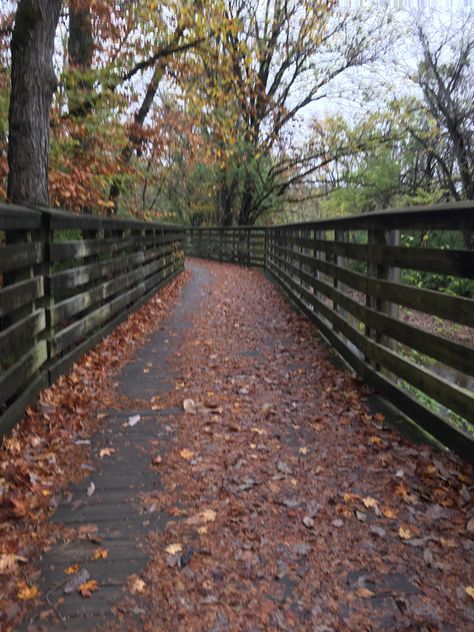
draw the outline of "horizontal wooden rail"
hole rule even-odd
[[[379,212],[366,215],[275,226],[187,229],[186,250],[196,256],[243,264],[264,266],[290,297],[318,326],[322,334],[356,372],[389,401],[434,437],[469,461],[474,462],[474,306],[474,252],[472,248],[474,229],[474,202],[466,202]],[[444,281],[450,279],[469,284],[470,290],[465,296],[440,291]],[[455,247],[438,246],[426,238],[447,230],[454,239]],[[415,273],[438,281],[438,288],[422,288],[413,280]],[[446,334],[424,327],[426,316],[449,321],[438,325],[446,329]],[[468,344],[451,336],[456,327],[472,328],[467,332]]]
[[[26,406],[32,402],[39,390],[49,385],[86,351],[116,327],[122,320],[183,269],[184,261],[183,245],[184,233],[183,227],[85,215],[78,215],[50,209],[32,209],[0,204],[0,435],[4,434],[21,418]]]

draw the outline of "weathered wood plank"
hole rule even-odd
[[[47,360],[47,352],[46,343],[44,340],[38,342],[36,345],[15,362],[8,370],[3,373],[0,383],[0,403],[7,401],[11,396],[20,391],[29,379]]]
[[[322,334],[329,342],[366,382],[387,398],[402,412],[406,414],[429,433],[469,462],[474,463],[474,440],[473,436],[454,426],[441,417],[426,408],[407,393],[402,390],[387,378],[374,370],[351,351],[343,339],[330,328],[312,308],[293,292],[295,281],[283,272],[280,267],[269,260],[268,265],[268,270],[289,296],[307,316],[315,322]]]
[[[93,263],[73,268],[53,274],[48,278],[53,292],[69,289],[74,289],[109,274],[116,273],[131,267],[140,265],[144,260],[144,255],[142,251],[125,257],[119,257],[102,262]]]
[[[375,297],[392,302],[459,323],[474,327],[474,311],[472,299],[448,295],[443,293],[377,279],[372,279],[363,274],[339,267],[332,263],[274,245],[271,250],[276,254],[278,252],[304,262],[310,270],[316,273],[318,271],[341,281],[352,288]]]
[[[356,318],[374,329],[381,334],[388,336],[402,343],[443,363],[469,375],[474,375],[474,349],[451,340],[443,336],[430,333],[396,319],[359,303],[333,286],[322,281],[276,256],[282,266],[292,270],[294,274],[299,273],[301,279],[317,291],[322,293],[350,313]]]
[[[41,218],[42,216],[40,211],[31,209],[16,205],[0,203],[0,230],[4,231],[13,230],[32,230],[39,229],[41,225]]]
[[[361,333],[333,310],[320,301],[316,295],[312,294],[304,288],[293,278],[285,273],[283,273],[301,299],[305,300],[309,303],[335,326],[367,357],[384,367],[451,410],[459,414],[468,421],[474,420],[474,394],[469,391],[444,380],[427,369],[421,367],[370,339]]]
[[[53,358],[80,340],[89,332],[99,327],[124,308],[133,303],[140,296],[144,293],[144,284],[140,283],[139,285],[124,293],[102,306],[88,314],[79,320],[58,332],[50,342],[51,356]]]
[[[32,402],[39,392],[43,389],[49,387],[48,375],[46,370],[42,370],[33,380],[26,385],[15,400],[0,416],[0,436],[3,436],[11,430],[22,417],[26,409]]]
[[[380,264],[415,270],[439,273],[445,275],[461,276],[467,278],[474,278],[474,252],[470,251],[427,248],[401,247],[378,244],[356,244],[352,243],[320,240],[310,240],[294,237],[290,242],[296,246],[301,245],[315,248],[326,253],[341,256],[360,261],[369,261],[376,264]]]
[[[42,243],[34,242],[32,243],[27,243],[7,245],[0,245],[0,271],[3,273],[8,272],[41,263],[43,260],[43,248]]]
[[[7,356],[16,354],[32,344],[35,336],[46,329],[46,324],[45,311],[41,309],[23,318],[0,332],[0,355],[3,359]]]
[[[36,277],[34,278],[19,282],[0,289],[0,318],[14,312],[44,296],[44,286],[43,277]]]
[[[131,272],[121,275],[113,280],[102,283],[98,286],[69,298],[54,304],[50,310],[51,325],[55,326],[60,322],[70,318],[96,305],[100,302],[109,299],[117,294],[126,290],[132,285],[143,279],[144,275],[144,269],[140,268]]]

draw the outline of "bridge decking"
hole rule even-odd
[[[347,371],[335,368],[310,323],[289,308],[273,286],[258,271],[194,261],[191,279],[166,319],[118,378],[117,391],[130,399],[128,410],[110,410],[103,430],[93,437],[94,469],[87,478],[67,491],[52,520],[65,526],[64,536],[39,560],[42,608],[25,622],[24,629],[33,630],[254,630],[469,630],[474,626],[474,602],[464,589],[474,584],[472,561],[474,543],[465,526],[472,515],[472,484],[465,483],[467,468],[455,457],[414,445],[387,429],[365,408],[366,391]],[[98,585],[87,598],[74,591],[64,595],[67,568],[79,564]],[[193,399],[186,414],[182,408],[184,399]]]

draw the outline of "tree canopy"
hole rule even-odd
[[[380,6],[345,12],[332,0],[166,0],[160,1],[24,0],[4,3],[0,11],[0,199],[65,207],[75,211],[167,218],[194,224],[245,224],[291,217],[360,212],[402,204],[474,197],[473,96],[472,56],[474,45],[471,16],[463,14],[435,25],[422,16],[402,23]],[[381,74],[394,84],[395,90],[382,89]],[[401,40],[410,48],[407,65],[401,46]],[[360,88],[358,82],[364,79],[373,89]]]

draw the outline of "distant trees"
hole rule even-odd
[[[335,113],[333,99],[330,115],[323,115],[318,103],[336,94],[355,99],[354,75],[362,67],[369,79],[372,66],[391,46],[394,32],[389,13],[377,6],[377,11],[343,13],[333,0],[174,0],[151,1],[81,0],[20,0],[17,5],[7,0],[0,10],[0,199],[29,203],[58,205],[80,212],[140,214],[155,217],[174,216],[191,223],[245,224],[272,220],[281,212],[297,208],[313,215],[316,204],[326,213],[361,212],[398,204],[474,197],[473,38],[470,18],[434,33],[431,26],[414,23],[413,31],[417,46],[417,63],[405,70],[405,79],[397,85],[412,86],[401,96],[397,91],[385,102],[378,93],[370,105],[349,118]],[[400,66],[401,54],[393,63]]]
[[[474,15],[470,15],[463,24],[445,31],[438,41],[432,41],[425,27],[418,25],[417,34],[422,56],[418,69],[413,78],[421,89],[423,96],[423,107],[426,112],[436,123],[438,132],[436,142],[429,144],[422,135],[417,135],[415,129],[409,128],[410,133],[416,136],[431,154],[439,170],[440,181],[454,199],[474,199],[474,69],[473,65],[474,41],[474,29],[472,25]]]
[[[274,0],[226,0],[226,14],[229,19],[229,27],[215,42],[214,50],[204,56],[197,51],[189,56],[189,73],[181,76],[180,87],[199,115],[198,122],[213,139],[219,171],[216,175],[216,219],[224,225],[234,221],[240,224],[253,223],[282,199],[294,185],[302,181],[326,162],[324,157],[309,155],[301,143],[297,129],[300,113],[325,96],[334,79],[349,69],[372,62],[386,43],[380,30],[385,21],[384,13],[373,19],[357,14],[334,13],[335,3],[330,0],[309,2]]]
[[[474,198],[474,75],[473,70],[474,30],[469,16],[437,31],[420,21],[414,24],[413,37],[417,52],[416,68],[409,71],[407,77],[414,87],[412,95],[394,99],[383,104],[377,113],[364,116],[351,124],[338,116],[315,128],[313,140],[326,155],[334,157],[326,174],[319,172],[314,183],[316,193],[321,194],[322,189],[329,194],[320,205],[325,214],[365,212],[390,206],[436,202],[447,199],[458,200]]]

